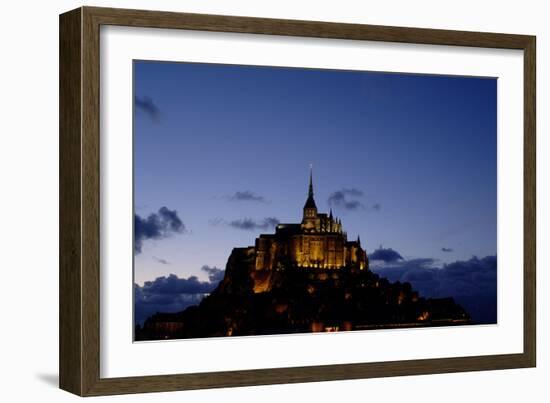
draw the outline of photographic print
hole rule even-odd
[[[133,64],[134,108],[134,206],[134,265],[134,341],[349,331],[378,331],[386,329],[497,324],[497,78],[477,77],[135,60]]]
[[[107,8],[80,7],[59,16],[59,202],[59,388],[81,396],[91,396],[506,369],[536,367],[536,36],[529,35]]]

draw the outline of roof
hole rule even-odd
[[[312,195],[309,195],[308,200],[307,198],[306,202],[304,206],[304,209],[308,208],[312,208],[317,209],[314,199]]]
[[[290,224],[281,224],[277,225],[276,229],[276,233],[279,234],[296,234],[301,232],[301,224],[297,224],[294,223]]]

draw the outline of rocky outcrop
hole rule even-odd
[[[438,299],[424,299],[413,290],[410,283],[392,283],[368,270],[359,270],[347,267],[332,270],[313,268],[296,267],[289,264],[272,270],[255,270],[254,261],[255,257],[254,248],[235,248],[228,260],[224,278],[213,292],[202,300],[200,304],[174,314],[159,313],[146,320],[143,326],[136,329],[136,340],[256,335],[326,331],[359,330],[385,328],[454,325],[471,323],[468,314],[450,298]]]

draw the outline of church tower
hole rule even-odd
[[[303,209],[303,213],[302,228],[313,232],[316,228],[317,216],[318,211],[314,199],[313,185],[312,174],[312,167],[310,167],[310,173],[309,184],[308,197],[305,204]]]
[[[361,246],[361,241],[358,236],[356,241],[348,241],[347,233],[343,231],[341,220],[333,214],[332,209],[328,213],[319,213],[314,199],[313,180],[313,174],[310,166],[309,184],[306,201],[303,207],[303,217],[301,223],[289,223],[276,225],[275,234],[261,234],[256,240],[253,249],[255,256],[255,270],[280,270],[288,267],[335,270],[345,268],[362,270],[368,267],[368,256]],[[255,292],[264,292],[264,284],[270,285],[269,277],[260,277],[255,281]]]

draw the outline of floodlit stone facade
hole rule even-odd
[[[293,266],[303,268],[340,269],[346,267],[354,268],[360,270],[368,269],[368,258],[366,252],[361,246],[360,237],[355,241],[347,241],[347,234],[343,229],[341,220],[333,216],[332,211],[328,214],[318,212],[314,198],[312,174],[310,174],[308,197],[304,206],[302,222],[290,224],[278,224],[274,234],[262,234],[255,240],[255,270],[275,270],[281,267]]]

